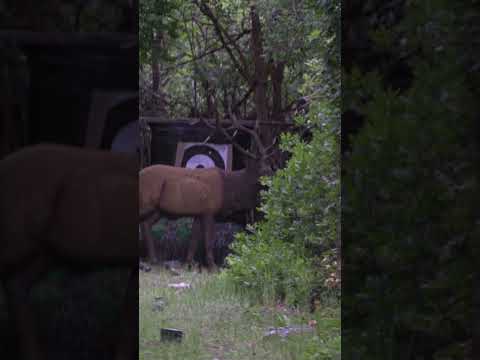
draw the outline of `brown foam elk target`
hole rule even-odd
[[[154,264],[158,260],[150,227],[163,216],[176,218],[181,217],[194,217],[194,229],[191,234],[196,234],[199,229],[205,241],[206,258],[207,266],[212,269],[216,268],[213,254],[215,215],[228,215],[237,211],[250,209],[255,207],[260,187],[259,178],[272,172],[266,161],[274,144],[268,147],[264,146],[257,132],[243,125],[231,114],[233,125],[228,128],[223,128],[219,124],[215,126],[206,122],[208,126],[220,130],[246,158],[244,169],[235,171],[225,171],[218,168],[192,169],[163,165],[155,165],[141,169],[139,177],[139,194],[140,220],[150,259]],[[257,152],[253,153],[243,148],[234,141],[233,136],[228,132],[232,130],[239,130],[247,132],[252,138],[255,143]],[[192,263],[199,240],[196,236],[192,236],[187,254],[187,263]]]

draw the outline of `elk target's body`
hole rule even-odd
[[[195,216],[208,213],[211,214],[217,213],[223,203],[223,178],[221,170],[215,168],[205,169],[191,169],[161,165],[155,165],[142,169],[139,176],[140,196],[140,209],[157,208],[172,215],[187,216]]]
[[[191,169],[162,165],[156,165],[145,168],[140,172],[139,183],[140,219],[143,223],[142,228],[150,258],[154,262],[158,261],[153,238],[150,230],[151,226],[163,216],[172,217],[194,217],[192,236],[187,254],[187,262],[192,263],[198,243],[201,239],[196,234],[202,235],[205,241],[206,258],[209,268],[215,268],[213,253],[215,215],[228,215],[237,211],[249,209],[255,206],[260,186],[259,182],[260,172],[257,162],[251,162],[245,169],[234,171],[224,171],[218,168],[198,169]]]

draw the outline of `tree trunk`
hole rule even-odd
[[[262,122],[265,122],[269,120],[268,111],[267,86],[268,75],[263,46],[262,31],[262,26],[255,6],[253,5],[250,10],[251,24],[252,28],[251,35],[251,48],[254,66],[255,66],[253,80],[255,83],[254,98],[256,113],[257,115],[256,130],[260,129],[260,133],[265,143],[268,143],[269,133],[269,129],[258,125]]]
[[[152,72],[152,89],[153,93],[157,93],[159,91],[160,83],[160,69],[159,58],[162,45],[162,34],[157,33],[152,35],[153,36],[152,45],[152,58],[151,62]]]
[[[216,109],[214,99],[214,89],[210,86],[210,82],[208,80],[203,82],[203,87],[205,92],[206,102],[206,116],[209,118],[214,118],[216,113]]]
[[[283,111],[282,113],[283,106],[282,101],[282,92],[284,76],[285,62],[281,61],[273,65],[271,76],[272,86],[272,121],[284,121]]]
[[[160,83],[160,73],[158,57],[156,55],[152,55],[152,65],[151,63],[152,71],[152,90],[153,94],[157,93],[159,91]]]

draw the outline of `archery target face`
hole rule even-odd
[[[198,168],[208,168],[217,167],[226,170],[227,168],[227,162],[229,147],[229,145],[208,144],[190,143],[183,143],[184,148],[183,153],[181,156],[181,161],[180,166],[193,169]]]
[[[225,169],[225,162],[222,158],[217,149],[213,148],[208,145],[193,145],[185,149],[184,155],[182,161],[182,167],[193,168],[210,168],[215,166],[220,168]]]
[[[205,155],[198,154],[193,156],[189,159],[186,161],[185,166],[187,168],[193,168],[191,169],[198,168],[211,168],[216,166],[214,161],[209,157]]]

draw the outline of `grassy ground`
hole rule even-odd
[[[174,276],[163,270],[153,269],[151,273],[140,273],[139,303],[140,307],[140,360],[160,359],[165,360],[250,360],[255,359],[270,360],[291,360],[340,359],[340,306],[324,307],[313,314],[292,310],[279,305],[267,306],[254,305],[244,296],[234,293],[220,274],[214,274],[180,271],[180,275]],[[317,320],[314,331],[296,335],[290,335],[285,340],[276,336],[264,337],[264,333],[271,327],[280,327],[292,325],[307,325],[310,320]],[[183,342],[161,342],[160,331],[162,327],[180,329],[185,333]],[[185,282],[191,284],[191,288],[179,290],[168,288],[167,284]],[[160,310],[154,310],[154,303],[166,304]]]

